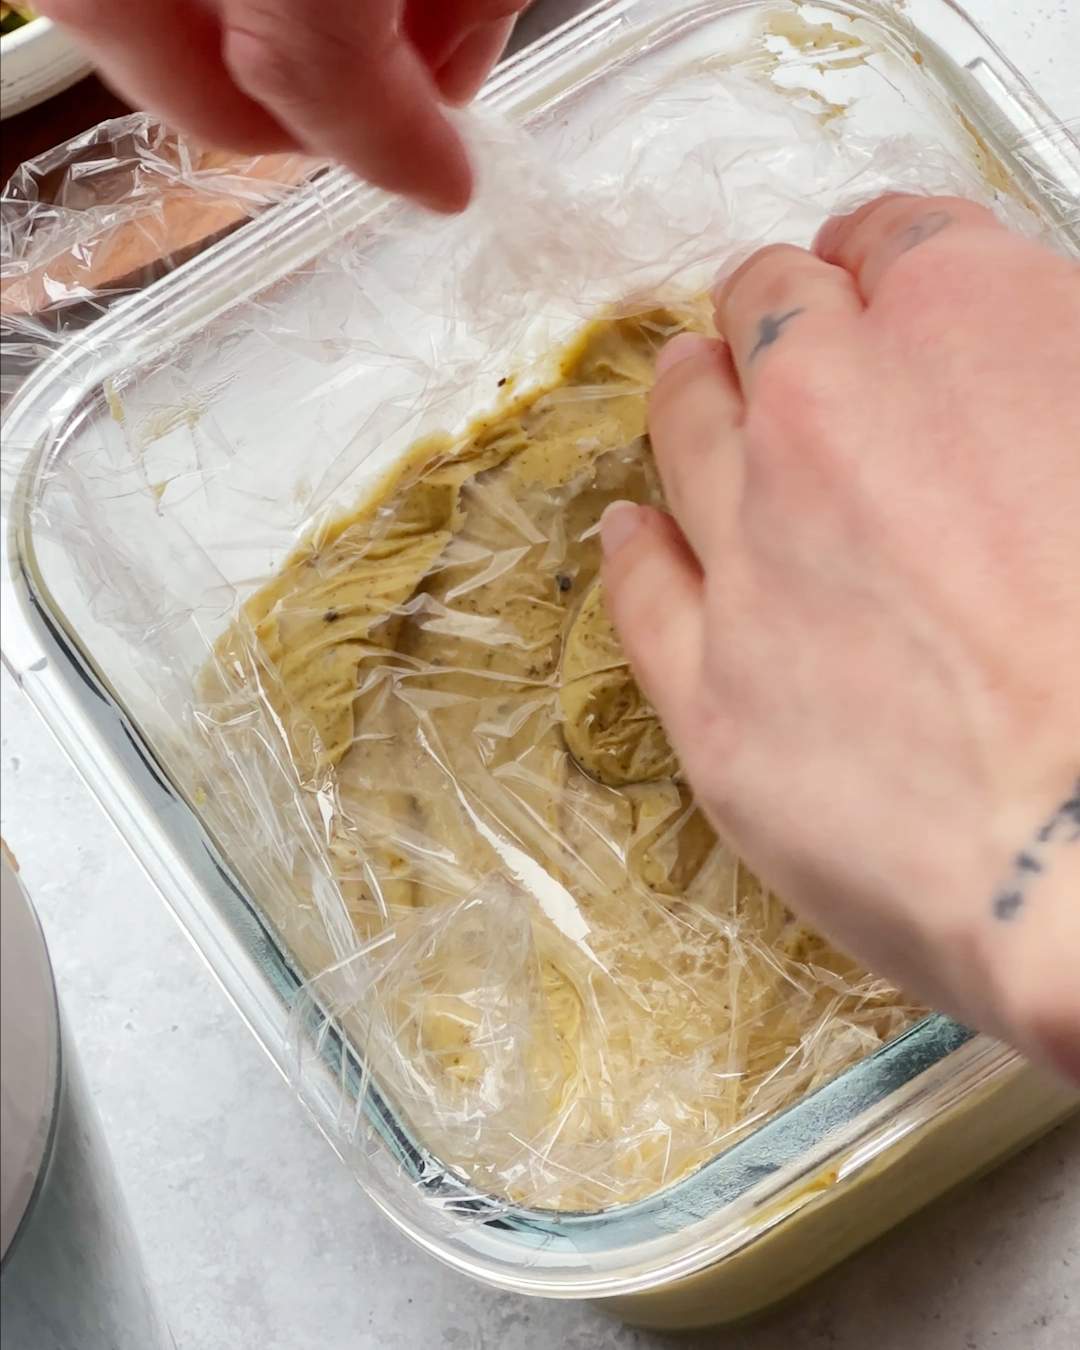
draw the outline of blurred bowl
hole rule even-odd
[[[38,17],[0,38],[0,117],[5,119],[30,108],[63,91],[91,72],[92,65],[78,47],[47,18]]]

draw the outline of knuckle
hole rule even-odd
[[[815,445],[826,450],[837,440],[832,433],[838,421],[838,406],[844,402],[846,382],[837,380],[838,363],[844,356],[833,351],[827,342],[806,345],[778,344],[776,350],[765,354],[755,378],[754,394],[749,404],[745,424],[748,437],[756,443],[780,450],[787,448],[802,453]]]
[[[663,370],[656,379],[648,396],[649,417],[662,420],[680,409],[682,400],[688,392],[696,389],[704,377],[706,371],[715,359],[711,347],[691,347],[686,342],[680,353],[680,358]],[[684,334],[675,342],[680,342],[692,335]]]
[[[294,98],[297,92],[297,64],[293,53],[279,35],[265,32],[256,26],[230,29],[225,48],[227,65],[241,87],[258,98],[276,102],[283,98]]]
[[[762,401],[769,404],[779,402],[794,404],[792,411],[797,413],[800,402],[820,399],[834,374],[834,360],[821,349],[824,340],[819,333],[817,342],[802,344],[782,342],[762,355],[760,371],[756,378],[753,402]]]
[[[800,272],[792,269],[787,269],[762,276],[758,285],[753,294],[754,307],[765,314],[788,307],[788,302],[799,289],[800,283]]]
[[[797,246],[788,244],[773,244],[760,249],[744,262],[721,284],[717,296],[717,305],[722,311],[729,309],[738,297],[739,301],[749,294],[759,294],[766,287],[775,287],[783,282],[806,256],[805,251]]]
[[[865,263],[890,265],[906,259],[916,266],[939,252],[940,246],[974,231],[982,232],[988,228],[1001,229],[1001,224],[988,208],[961,198],[923,198],[903,199],[902,205],[882,219],[878,228],[869,228],[860,232],[856,241],[856,256]],[[928,251],[920,246],[932,241],[936,246]]]
[[[914,219],[922,217],[929,211],[946,213],[953,222],[978,224],[997,223],[997,218],[989,208],[967,198],[952,196],[924,196],[905,199],[904,209],[898,222],[902,227],[908,225]]]
[[[955,267],[955,248],[926,252],[916,248],[902,255],[885,268],[876,286],[873,313],[881,333],[891,333],[894,341],[903,342],[908,352],[929,350],[931,345],[942,341],[949,348],[956,347],[956,334],[964,331],[964,324],[984,315],[987,322],[993,323],[993,278],[982,265]]]
[[[396,51],[400,40],[394,26],[377,23],[366,29],[339,26],[334,20],[339,11],[324,13],[314,10],[297,31],[281,0],[246,0],[230,23],[225,36],[224,55],[227,67],[240,87],[258,100],[280,107],[310,107],[335,94],[346,80],[355,81],[360,70],[377,68]]]

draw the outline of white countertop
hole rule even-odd
[[[783,1312],[752,1328],[680,1341],[623,1327],[584,1305],[542,1303],[477,1288],[416,1250],[375,1211],[311,1125],[5,672],[2,684],[3,828],[43,919],[65,1007],[100,1109],[146,1256],[180,1350],[610,1350],[705,1350],[1073,1350],[1080,1345],[1080,1120],[1072,1122],[990,1176],[933,1206],[820,1282]],[[1075,0],[968,0],[967,7],[1063,118],[1080,121],[1080,7]],[[574,0],[547,0],[547,9],[575,10]]]

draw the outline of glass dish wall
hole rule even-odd
[[[606,306],[685,300],[709,283],[718,265],[770,240],[806,241],[825,215],[888,187],[962,191],[992,201],[1019,226],[1078,250],[1078,149],[1001,57],[951,5],[703,3],[615,0],[515,58],[492,81],[485,102],[501,116],[472,128],[483,170],[478,207],[456,225],[435,224],[332,172],[141,295],[119,304],[81,340],[62,347],[20,393],[10,410],[4,446],[15,462],[6,503],[10,573],[5,581],[4,654],[253,1028],[378,1203],[426,1248],[483,1279],[540,1294],[632,1298],[628,1313],[674,1325],[751,1312],[1059,1117],[1071,1100],[999,1048],[932,1017],[674,1186],[634,1205],[592,1214],[560,1215],[520,1209],[469,1187],[425,1147],[349,1045],[348,1030],[272,922],[291,895],[264,837],[240,837],[206,797],[207,765],[192,754],[191,690],[209,649],[253,586],[276,570],[312,522],[350,507],[419,434],[451,428],[487,405],[506,368],[540,381],[543,354]]]

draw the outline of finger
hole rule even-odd
[[[161,0],[153,6],[135,0],[45,0],[39,7],[74,36],[94,61],[104,80],[135,107],[154,112],[176,128],[209,145],[250,153],[267,153],[299,148],[297,142],[266,109],[237,87],[222,58],[222,32],[217,17],[196,0]]]
[[[833,266],[801,248],[791,245],[775,245],[759,250],[722,285],[716,297],[716,315],[718,330],[729,342],[737,375],[744,391],[749,392],[756,374],[767,362],[774,346],[782,341],[811,339],[826,326],[834,326],[837,319],[856,318],[864,309],[852,276],[841,267]]]
[[[431,70],[436,71],[450,59],[465,38],[479,28],[509,20],[511,24],[516,16],[527,7],[529,0],[406,0],[402,20],[402,27],[410,42]]]
[[[469,33],[451,55],[435,72],[435,79],[441,95],[448,102],[459,105],[467,104],[474,97],[501,56],[512,32],[515,20],[510,18],[483,25]]]
[[[605,510],[600,529],[604,556],[602,576],[608,610],[637,681],[652,702],[678,750],[690,730],[702,665],[704,620],[702,572],[674,520],[663,512],[619,501]]]
[[[397,0],[370,0],[359,6],[352,0],[327,0],[304,11],[304,22],[297,25],[292,0],[225,0],[225,61],[241,89],[260,102],[311,151],[340,161],[360,176],[388,190],[405,194],[438,211],[462,210],[471,196],[472,174],[461,140],[441,110],[434,78],[399,28]]]
[[[813,246],[815,254],[824,261],[844,269],[854,277],[860,293],[867,303],[871,302],[883,279],[897,260],[909,252],[958,230],[1004,229],[1002,223],[986,208],[962,198],[891,194],[875,200],[851,214],[829,220],[819,232]]]
[[[649,399],[648,423],[652,446],[668,505],[698,559],[707,564],[728,535],[742,489],[743,465],[739,429],[745,409],[726,342],[685,333],[666,344],[657,360],[657,379]]]

